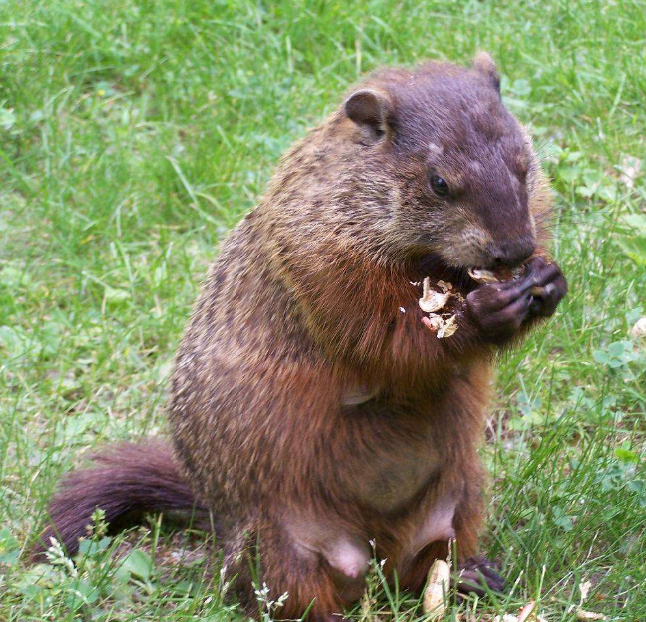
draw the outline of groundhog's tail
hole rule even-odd
[[[50,545],[50,537],[56,537],[70,556],[78,551],[79,539],[87,534],[88,526],[93,524],[92,515],[98,507],[105,511],[105,519],[112,529],[126,527],[146,512],[175,511],[181,510],[186,511],[198,519],[201,526],[208,523],[208,511],[198,500],[181,474],[171,448],[161,441],[151,440],[140,444],[124,443],[109,447],[92,457],[92,464],[87,468],[71,472],[61,482],[58,490],[49,505],[49,522],[32,551],[34,557],[41,556]]]

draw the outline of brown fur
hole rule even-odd
[[[475,290],[464,268],[490,265],[516,239],[542,247],[547,238],[544,225],[550,206],[549,193],[527,134],[501,105],[496,68],[488,57],[479,56],[472,70],[435,62],[414,70],[386,70],[367,77],[361,93],[298,143],[283,159],[263,200],[229,236],[209,273],[180,348],[172,383],[170,413],[175,449],[185,480],[216,516],[229,570],[237,573],[242,602],[253,608],[247,551],[259,554],[261,577],[274,595],[290,593],[281,616],[297,619],[313,601],[312,616],[319,619],[340,611],[360,595],[372,541],[388,572],[397,571],[403,586],[419,590],[434,558],[445,555],[452,525],[461,559],[475,555],[481,522],[483,471],[478,458],[494,348],[516,337],[490,338],[464,308],[456,307],[460,327],[454,336],[440,340],[423,326],[417,281],[427,275],[451,280],[466,295]],[[69,548],[85,517],[77,516],[76,531],[61,527],[59,517],[69,515],[65,507],[86,486],[92,490],[86,506],[110,504],[108,491],[98,473],[72,478],[52,506],[52,518]],[[456,191],[450,205],[429,190],[429,170],[440,171]],[[360,389],[373,396],[364,403],[345,405],[346,396]],[[142,482],[150,481],[141,464],[118,464],[118,472],[138,468]]]

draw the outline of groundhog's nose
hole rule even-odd
[[[534,236],[530,235],[520,237],[502,241],[489,243],[487,246],[487,251],[491,258],[493,263],[511,266],[516,266],[522,263],[526,259],[531,256],[535,249],[535,241]]]

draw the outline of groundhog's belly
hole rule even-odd
[[[382,455],[376,454],[365,464],[364,468],[347,481],[350,495],[362,504],[384,513],[395,513],[399,511],[424,492],[436,477],[440,459],[432,450],[422,451],[402,446],[395,452]]]
[[[365,403],[344,407],[345,425],[356,424],[357,428],[345,436],[351,441],[346,449],[347,461],[338,465],[337,477],[343,481],[346,497],[382,513],[397,513],[427,489],[437,478],[442,466],[442,458],[434,440],[431,428],[422,421],[403,425],[398,413],[392,411],[388,405],[371,400]]]
[[[292,514],[285,518],[284,525],[300,555],[313,559],[323,558],[329,565],[342,593],[351,600],[358,599],[364,588],[363,578],[368,569],[373,547],[377,547],[378,554],[389,559],[396,570],[403,574],[417,556],[428,544],[439,541],[446,541],[455,536],[453,522],[460,490],[450,490],[438,495],[432,493],[409,513],[405,511],[401,515],[390,519],[384,516],[383,525],[374,532],[357,524],[350,532],[347,524],[333,513],[297,516]],[[387,490],[377,491],[377,485],[360,485],[357,489],[363,502],[390,508],[401,505],[402,500],[420,492],[418,488],[401,478],[390,477]],[[394,550],[384,549],[379,534],[391,531],[400,545]],[[401,489],[396,490],[397,483]]]
[[[460,491],[446,486],[445,464],[433,438],[432,430],[422,422],[410,423],[409,429],[402,429],[401,420],[386,404],[349,404],[344,413],[346,428],[344,438],[353,439],[352,445],[345,445],[333,475],[337,490],[341,488],[346,503],[369,509],[367,523],[350,526],[334,512],[285,516],[284,525],[301,555],[325,558],[345,594],[359,595],[364,586],[363,577],[368,568],[374,545],[399,570],[404,571],[415,555],[431,542],[447,540],[454,536],[453,521]],[[383,550],[380,535],[391,530],[398,544],[396,550]]]

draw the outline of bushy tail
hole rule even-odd
[[[106,523],[124,528],[126,522],[145,512],[154,512],[184,510],[193,513],[205,523],[208,516],[208,509],[199,502],[180,472],[171,448],[161,441],[151,440],[141,444],[125,443],[111,446],[92,457],[92,465],[87,468],[71,472],[63,478],[57,492],[50,502],[49,509],[50,522],[41,534],[32,552],[35,557],[40,556],[50,545],[50,537],[55,536],[70,556],[78,551],[80,537],[87,535],[87,526],[92,524],[92,515],[98,507],[105,512]]]

